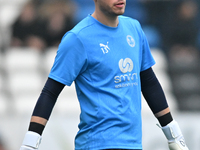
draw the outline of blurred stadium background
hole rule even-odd
[[[189,3],[180,7],[185,1],[181,0],[158,1],[146,0],[127,0],[127,6],[125,15],[135,18],[139,20],[149,41],[152,52],[157,64],[153,67],[162,85],[164,90],[174,117],[178,121],[190,150],[199,150],[200,146],[200,67],[199,63],[200,35],[200,24],[199,20],[200,12],[199,13],[200,4],[199,0],[189,0]],[[21,46],[13,44],[14,29],[13,26],[18,19],[25,5],[30,0],[0,0],[0,150],[14,150],[19,149],[29,124],[31,114],[38,97],[53,63],[57,48],[55,45],[49,45],[41,46],[31,44]],[[64,91],[60,95],[49,122],[43,134],[43,139],[39,150],[72,150],[74,147],[74,139],[79,121],[79,106],[73,84],[71,87],[65,87]],[[166,140],[162,132],[156,125],[157,121],[153,116],[145,101],[143,99],[143,140],[144,150],[168,150]],[[86,16],[94,11],[94,5],[92,0],[64,0],[66,3],[67,14],[71,16],[72,26]],[[43,6],[54,1],[52,0],[34,0],[39,17],[43,17],[48,16],[48,12],[55,8]],[[186,21],[180,23],[175,13],[180,9],[185,15]],[[173,33],[182,33],[177,36]]]

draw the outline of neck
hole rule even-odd
[[[119,23],[118,16],[114,16],[110,17],[99,13],[96,13],[96,11],[92,14],[92,18],[93,17],[103,24],[107,26],[113,27],[117,27]]]

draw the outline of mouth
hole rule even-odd
[[[119,2],[115,4],[116,7],[121,8],[125,6],[125,3],[123,2]]]

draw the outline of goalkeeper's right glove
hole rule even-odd
[[[168,145],[170,150],[189,150],[186,144],[183,136],[180,129],[178,124],[177,122],[173,120],[172,122],[167,125],[163,127],[162,126],[162,131],[163,131],[165,135],[168,140]]]
[[[26,134],[21,147],[20,150],[38,150],[39,146],[41,142],[42,137],[37,133],[30,131],[29,130]]]

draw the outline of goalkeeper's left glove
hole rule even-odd
[[[179,126],[177,122],[173,120],[172,122],[171,122],[167,125],[163,127],[162,126],[162,131],[163,131],[165,135],[168,140],[168,145],[170,150],[189,150],[186,144],[183,136]]]
[[[30,131],[28,131],[25,136],[21,147],[20,146],[20,150],[38,150],[39,146],[41,142],[42,137],[37,133]]]

